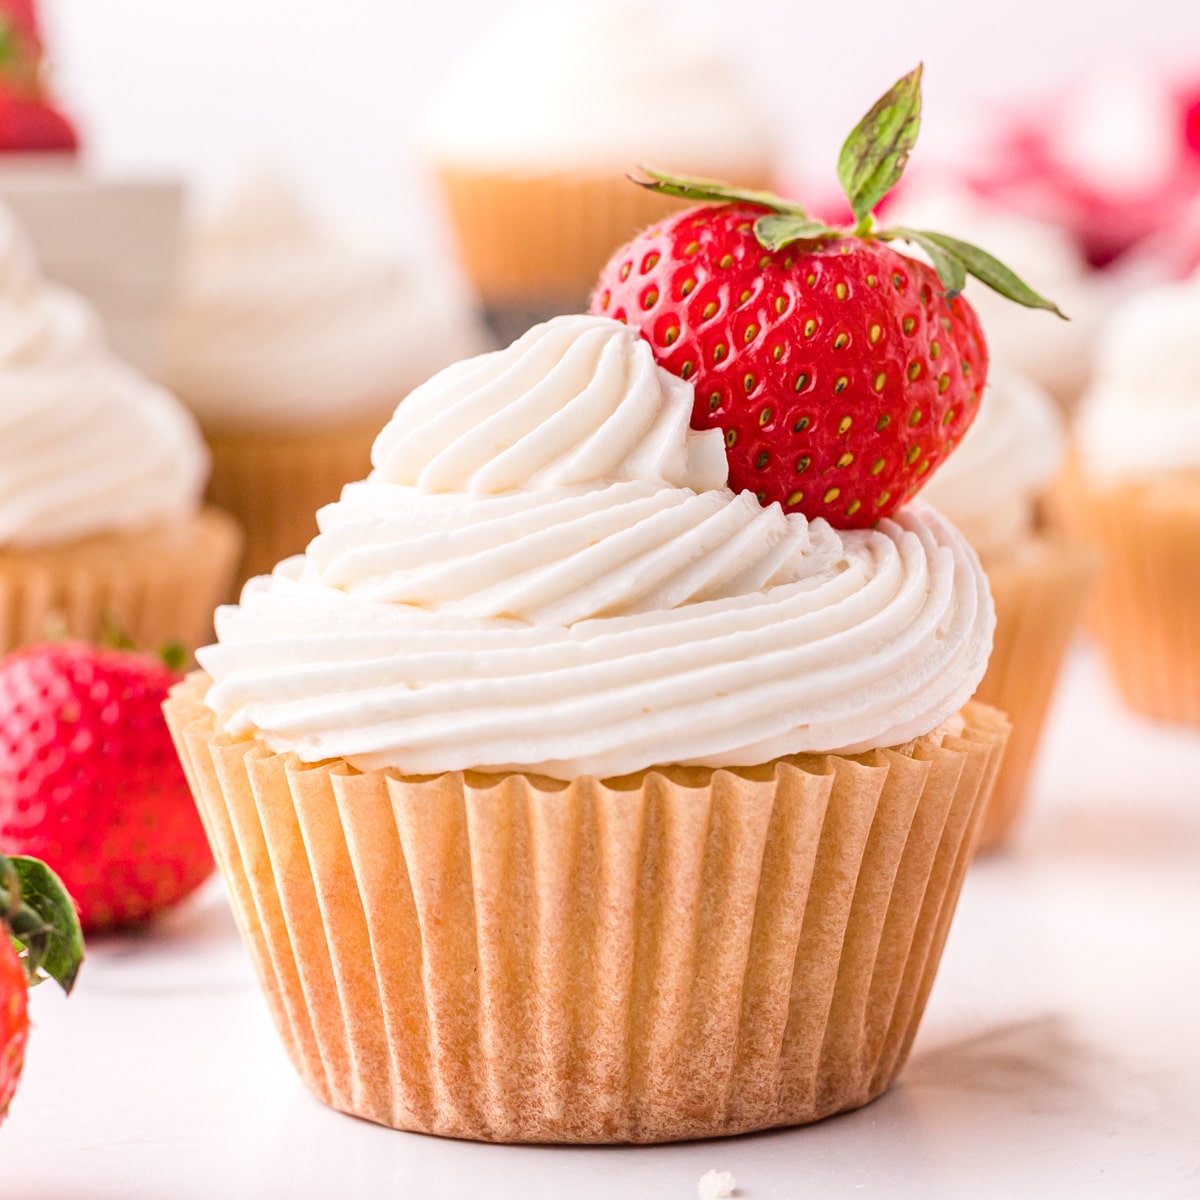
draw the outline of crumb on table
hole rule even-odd
[[[736,1181],[732,1173],[709,1170],[699,1180],[697,1189],[699,1200],[723,1200],[735,1195]]]

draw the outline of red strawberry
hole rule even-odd
[[[74,151],[78,149],[78,140],[75,130],[67,119],[47,102],[39,98],[18,97],[0,91],[0,151],[21,152],[46,151]]]
[[[29,1027],[27,989],[45,978],[54,978],[69,994],[83,957],[82,938],[74,908],[59,879],[42,863],[27,858],[7,858],[0,854],[0,1124],[5,1116],[20,1079]]]
[[[74,642],[26,648],[0,662],[0,845],[42,857],[59,871],[79,906],[84,928],[92,930],[142,921],[191,892],[212,873],[213,859],[160,708],[168,690],[180,677],[154,659]]]
[[[71,124],[52,104],[43,85],[42,49],[36,10],[31,0],[0,0],[0,150],[21,152],[44,151],[75,151],[78,147],[77,135]]]
[[[844,146],[838,171],[858,223],[853,231],[834,229],[774,195],[648,172],[653,190],[719,204],[686,210],[645,231],[610,259],[594,292],[591,310],[634,325],[649,342],[660,364],[695,385],[694,427],[724,430],[732,487],[844,528],[868,526],[892,512],[921,487],[974,420],[986,381],[987,354],[976,313],[959,294],[969,272],[1020,303],[1054,309],[986,253],[945,235],[900,229],[874,231],[871,211],[899,178],[919,125],[920,67],[881,98]],[[912,241],[928,253],[937,270],[890,247],[892,239]]]

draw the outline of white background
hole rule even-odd
[[[229,185],[238,173],[263,162],[282,166],[327,212],[400,244],[420,244],[438,220],[422,175],[417,137],[428,96],[451,67],[465,42],[497,18],[513,0],[45,0],[59,89],[81,121],[93,163],[107,170],[181,172],[205,200]],[[772,114],[785,163],[831,181],[836,145],[878,93],[921,59],[926,63],[926,137],[985,100],[1033,94],[1087,70],[1193,68],[1200,73],[1200,3],[1193,0],[798,0],[680,0],[690,18],[715,24]]]

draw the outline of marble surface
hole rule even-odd
[[[293,1073],[275,1037],[218,885],[145,935],[96,943],[70,1002],[47,986],[35,993],[26,1077],[0,1138],[0,1195],[6,1200],[249,1200],[355,1198],[534,1200],[663,1200],[696,1197],[699,1177],[710,1168],[735,1174],[740,1197],[797,1200],[843,1196],[900,1200],[1066,1200],[1070,1197],[1173,1200],[1200,1197],[1200,733],[1153,725],[1122,710],[1097,664],[1084,650],[1071,661],[1047,734],[1029,816],[1012,851],[973,866],[920,1037],[898,1087],[873,1106],[810,1128],[711,1143],[631,1149],[489,1147],[392,1132],[333,1113],[309,1097]]]

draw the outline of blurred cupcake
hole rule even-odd
[[[240,536],[232,520],[219,512],[198,509],[208,464],[202,441],[190,417],[173,397],[109,355],[93,313],[76,295],[42,280],[27,241],[6,212],[0,208],[0,654],[63,627],[74,636],[95,640],[108,625],[121,629],[142,647],[177,638],[191,649],[210,635],[213,607],[227,591],[240,548]]]
[[[652,0],[589,0],[573,5],[545,1],[515,7],[465,59],[434,101],[427,134],[427,152],[441,183],[466,270],[503,332],[514,335],[530,322],[556,312],[582,311],[599,271],[615,248],[679,203],[632,186],[625,176],[639,164],[762,187],[769,184],[773,153],[765,122],[710,29],[687,13]]]
[[[1106,557],[1095,607],[1095,627],[1123,697],[1131,706],[1154,716],[1200,724],[1200,480],[1200,274],[1185,282],[1148,289],[1115,309],[1100,346],[1094,384],[1085,397],[1078,426],[1080,461],[1064,497],[1065,512],[1076,531],[1100,544]]]
[[[1091,269],[1068,233],[1048,223],[1012,212],[972,194],[969,190],[944,178],[937,183],[927,176],[901,188],[888,209],[888,223],[916,229],[952,229],[958,237],[986,249],[1024,278],[1035,278],[1071,320],[1049,322],[1043,314],[1014,304],[973,280],[968,282],[967,294],[987,331],[988,346],[994,358],[1042,386],[1067,413],[1073,411],[1088,381],[1097,331],[1113,287],[1103,275]]]
[[[617,321],[572,315],[535,328],[507,350],[451,366],[406,399],[374,445],[374,472],[320,514],[321,536],[218,614],[218,643],[200,653],[204,670],[176,691],[166,711],[281,1036],[307,1085],[334,1107],[396,1127],[495,1141],[648,1142],[715,1136],[814,1120],[879,1096],[902,1067],[926,1001],[1006,733],[1004,717],[969,700],[985,670],[994,621],[986,580],[965,539],[931,509],[916,505],[871,529],[841,531],[729,490],[722,432],[692,430],[693,387],[655,366],[650,345]]]
[[[1039,505],[1064,464],[1065,434],[1062,419],[1050,397],[1035,383],[993,361],[990,366],[987,392],[976,419],[960,445],[923,489],[923,496],[951,519],[977,550],[990,582],[996,607],[997,623],[992,658],[975,698],[1004,711],[1012,721],[1013,732],[983,824],[979,849],[993,849],[1006,841],[1020,815],[1046,712],[1095,570],[1093,554],[1045,529]]]
[[[195,240],[171,326],[168,347],[168,382],[198,418],[214,459],[208,498],[237,516],[248,534],[241,579],[267,571],[280,559],[302,551],[315,531],[314,511],[337,497],[344,480],[366,473],[373,436],[401,398],[430,372],[481,347],[483,336],[452,282],[432,272],[420,273],[342,244],[315,227],[284,186],[262,179],[247,187]]]

